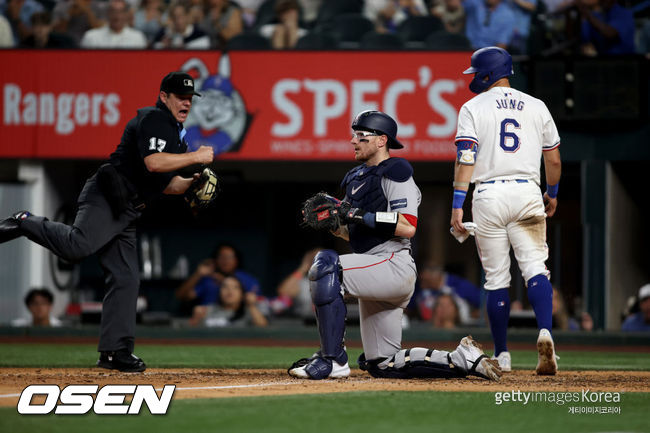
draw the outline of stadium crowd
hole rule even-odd
[[[640,0],[560,0],[244,0],[40,0],[0,0],[0,47],[11,48],[161,49],[399,49],[470,50],[488,46],[500,46],[515,54],[580,53],[584,55],[617,55],[650,52],[650,2]]]

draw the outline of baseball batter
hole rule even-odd
[[[298,360],[288,369],[289,375],[300,378],[319,379],[347,377],[350,373],[344,342],[346,308],[343,296],[348,295],[358,299],[360,311],[360,329],[364,352],[359,359],[359,366],[375,377],[409,378],[414,377],[463,377],[470,374],[497,380],[501,373],[496,362],[488,359],[470,337],[465,337],[455,351],[450,352],[421,348],[401,350],[403,311],[412,296],[417,273],[411,250],[410,239],[415,235],[421,194],[413,178],[413,169],[407,161],[401,158],[390,157],[388,148],[399,149],[404,147],[396,138],[397,124],[390,116],[378,111],[364,111],[357,115],[352,124],[352,144],[356,160],[363,163],[348,172],[342,182],[346,194],[343,201],[327,196],[311,210],[319,221],[340,216],[342,222],[332,227],[335,235],[349,241],[354,253],[339,256],[334,250],[323,250],[316,255],[308,274],[312,299],[315,306],[321,343],[321,349],[311,357]]]
[[[194,179],[180,176],[176,170],[196,164],[207,164],[213,162],[213,148],[203,147],[194,152],[186,153],[183,124],[191,108],[193,95],[201,96],[194,91],[194,81],[190,75],[180,72],[171,72],[163,78],[156,106],[143,108],[126,125],[121,142],[106,164],[87,180],[78,200],[78,210],[72,227],[21,211],[0,222],[0,242],[5,242],[23,235],[69,261],[77,261],[96,252],[105,275],[107,291],[103,301],[100,337],[98,350],[101,354],[97,366],[128,372],[140,372],[146,369],[145,363],[133,354],[136,319],[136,303],[139,287],[139,272],[135,223],[145,205],[160,194],[183,194],[193,185]]]
[[[475,51],[471,58],[471,66],[463,74],[475,74],[469,89],[478,95],[464,104],[459,112],[458,127],[455,142],[457,147],[451,225],[460,235],[466,231],[463,225],[463,205],[470,183],[475,183],[472,205],[473,220],[477,227],[475,233],[477,249],[485,272],[487,296],[487,311],[495,347],[495,354],[503,371],[511,371],[511,358],[506,346],[510,304],[508,289],[511,281],[509,252],[511,245],[527,286],[528,299],[534,310],[539,330],[537,374],[556,374],[557,366],[554,345],[550,331],[552,323],[552,287],[549,281],[550,274],[545,265],[548,255],[546,240],[546,219],[555,213],[561,172],[560,141],[557,129],[547,107],[542,101],[510,87],[508,77],[513,74],[511,56],[503,48],[489,47]],[[547,190],[542,196],[540,188],[540,158],[544,160]]]

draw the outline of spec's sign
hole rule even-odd
[[[190,151],[206,144],[224,159],[291,160],[327,159],[332,160],[352,160],[352,148],[349,142],[350,122],[358,112],[369,109],[385,111],[399,122],[398,137],[406,149],[394,153],[412,160],[454,160],[455,154],[453,143],[459,107],[472,96],[467,87],[471,77],[461,75],[469,61],[469,53],[395,52],[233,52],[228,54],[219,52],[27,51],[2,51],[3,63],[17,66],[0,69],[1,96],[0,101],[0,157],[69,158],[106,158],[116,147],[126,122],[136,115],[136,109],[156,103],[161,78],[171,70],[185,70],[195,78],[195,86],[202,96],[194,99],[192,110],[184,126]],[[133,73],[116,73],[112,65],[121,65],[120,71],[127,69]]]
[[[69,385],[62,389],[55,385],[29,385],[22,391],[17,407],[18,414],[50,414],[53,410],[55,414],[67,414],[78,415],[87,413],[92,409],[95,414],[107,414],[138,415],[144,402],[152,415],[166,414],[170,403],[175,391],[176,385],[165,385],[159,398],[153,385],[105,385],[100,390],[98,385]],[[43,403],[34,401],[36,396],[46,397]],[[131,403],[125,403],[126,395],[132,395]]]

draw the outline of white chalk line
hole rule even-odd
[[[251,388],[273,386],[279,386],[298,385],[303,383],[301,382],[290,382],[272,382],[255,384],[237,385],[208,386],[192,387],[176,387],[176,391],[193,390],[211,390],[228,389],[247,388]],[[16,394],[6,394],[0,395],[0,398],[11,398],[20,397],[20,393]],[[156,391],[162,391],[164,388],[157,388]]]
[[[252,384],[240,385],[231,385],[215,386],[193,387],[177,387],[176,390],[212,390],[227,389],[248,388],[263,387],[270,386],[274,386],[297,385],[302,384],[302,382],[269,382],[267,383]],[[159,388],[155,391],[162,391],[164,388]]]

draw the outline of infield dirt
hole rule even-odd
[[[16,406],[21,391],[30,384],[56,384],[62,387],[71,384],[152,384],[158,389],[170,383],[177,386],[174,399],[201,398],[227,398],[232,397],[328,393],[358,391],[458,391],[489,392],[519,390],[524,391],[544,391],[565,392],[582,390],[620,392],[650,392],[650,372],[640,371],[561,371],[555,376],[538,376],[531,370],[518,370],[505,374],[498,383],[474,377],[463,379],[428,379],[408,380],[376,379],[361,371],[353,369],[351,377],[347,379],[316,381],[294,379],[288,376],[285,370],[277,369],[149,369],[143,373],[122,373],[93,368],[86,369],[70,368],[0,368],[0,407]]]

